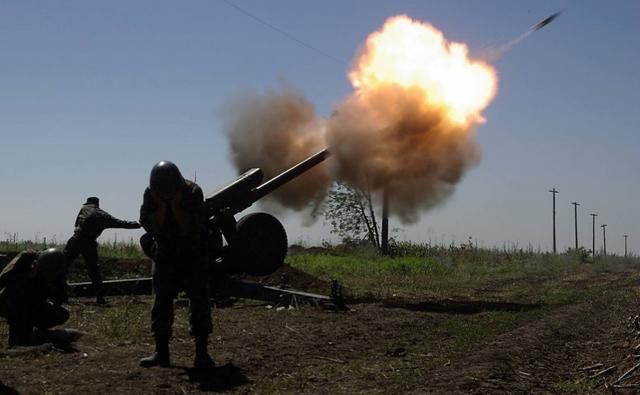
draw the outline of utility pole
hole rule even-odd
[[[606,250],[606,230],[607,224],[606,224],[601,225],[601,226],[603,230],[603,256],[605,256],[607,255]]]
[[[589,214],[592,216],[592,256],[596,257],[595,256],[595,224],[596,218],[598,215],[593,213]]]
[[[556,194],[560,192],[553,188],[553,189],[549,191],[553,194],[553,254],[557,253],[556,240]]]
[[[624,256],[627,257],[627,241],[628,235],[625,234],[624,237],[625,242],[624,244],[625,250],[624,248],[625,253],[624,251]]]
[[[578,246],[578,234],[577,215],[577,206],[579,206],[579,203],[575,202],[572,202],[572,205],[574,205],[574,216],[575,222],[574,220],[575,230],[575,250],[577,251],[579,247]]]
[[[383,206],[382,210],[381,243],[381,250],[384,255],[388,255],[388,206],[389,206],[387,189],[383,190]]]

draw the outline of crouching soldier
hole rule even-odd
[[[0,315],[8,321],[9,327],[8,347],[40,344],[47,340],[49,328],[62,324],[68,320],[69,312],[62,305],[67,299],[66,286],[66,271],[65,258],[62,252],[52,248],[39,253],[31,251],[21,252],[8,264],[0,274]]]
[[[169,345],[174,317],[174,299],[180,291],[185,290],[190,300],[190,332],[195,338],[195,352],[194,367],[199,368],[210,368],[215,365],[207,350],[208,338],[212,331],[212,326],[208,287],[206,237],[206,210],[202,191],[198,185],[183,178],[177,166],[171,162],[163,161],[155,165],[151,170],[149,187],[145,190],[140,211],[140,222],[147,232],[141,239],[142,249],[153,259],[153,269],[152,273],[154,298],[151,314],[151,330],[155,340],[155,352],[150,356],[141,360],[140,365],[145,367],[170,365]]]
[[[115,228],[134,229],[140,228],[140,224],[136,222],[117,219],[99,207],[99,199],[96,197],[89,197],[80,210],[75,221],[75,227],[73,236],[69,239],[64,249],[64,252],[69,266],[81,253],[84,258],[85,264],[95,292],[97,304],[102,305],[107,303],[103,296],[102,279],[98,264],[97,239],[105,229]]]

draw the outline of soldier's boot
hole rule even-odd
[[[94,287],[96,295],[96,304],[99,305],[104,306],[108,305],[108,301],[105,299],[104,295],[104,291],[102,281],[100,281],[100,282],[94,285]]]
[[[96,298],[96,304],[101,306],[105,306],[108,305],[108,301],[102,295],[98,295]]]
[[[215,367],[215,363],[208,353],[208,336],[196,336],[195,339],[196,350],[195,351],[194,368],[199,369],[211,369]]]
[[[153,367],[155,366],[168,367],[170,366],[170,357],[169,350],[168,339],[156,339],[155,352],[151,356],[144,358],[140,359],[140,367]]]
[[[91,280],[93,289],[96,295],[96,304],[103,306],[109,304],[104,297],[104,291],[102,277],[99,270],[96,257],[94,262],[93,258],[89,258],[89,261],[87,261],[87,268],[88,274]]]
[[[9,327],[8,344],[9,348],[20,346],[29,346],[36,345],[37,343],[33,333],[33,329],[28,326],[20,325],[11,325],[10,323]]]
[[[32,345],[33,342],[31,336],[22,334],[16,334],[15,331],[13,332],[10,330],[8,338],[8,348],[12,348],[18,346],[27,346]]]

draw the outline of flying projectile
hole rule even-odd
[[[503,54],[535,32],[541,29],[550,23],[558,17],[563,11],[559,11],[545,18],[515,38],[499,47],[489,51],[483,56],[483,59],[489,62],[495,61],[500,58]]]
[[[550,23],[561,14],[562,11],[554,13],[550,16],[547,17],[535,25],[531,30],[535,31],[539,30],[544,27]]]

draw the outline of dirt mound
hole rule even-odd
[[[149,277],[151,274],[151,261],[148,259],[127,259],[121,258],[99,257],[99,264],[101,273],[104,279],[115,279],[139,277]],[[80,256],[72,263],[69,269],[68,278],[70,282],[81,282],[89,280],[82,256]],[[12,251],[0,252],[0,270],[16,256],[20,252]]]
[[[330,282],[319,279],[309,274],[285,264],[278,268],[274,273],[264,276],[257,276],[241,275],[237,277],[241,279],[252,281],[268,285],[292,288],[293,289],[304,291],[323,292],[325,293],[329,292],[331,286]]]
[[[258,283],[309,292],[326,293],[330,293],[330,282],[319,279],[309,274],[285,264],[280,267],[273,273],[263,276],[252,276],[244,274],[234,275],[233,277]],[[130,259],[100,258],[100,270],[105,280],[130,278],[151,277],[151,261],[147,259]],[[86,270],[82,261],[78,258],[70,268],[69,277],[69,282],[82,282],[89,281]]]
[[[110,258],[100,257],[99,262],[100,272],[105,280],[142,277],[151,277],[151,261],[148,259],[134,259]],[[89,281],[88,275],[82,257],[80,257],[73,262],[69,270],[68,278],[70,282],[76,282]]]

